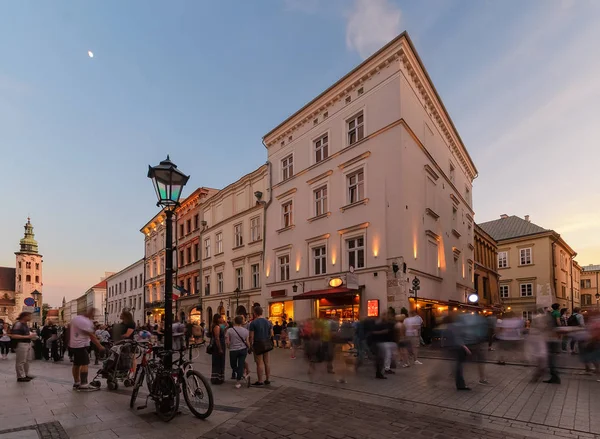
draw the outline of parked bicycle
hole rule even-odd
[[[162,350],[153,352],[161,358],[168,354],[173,355],[178,353],[179,357],[174,363],[172,370],[166,370],[162,361],[146,361],[146,368],[140,368],[140,377],[136,376],[130,407],[134,407],[136,398],[145,376],[152,377],[149,386],[149,394],[146,399],[146,404],[137,408],[139,410],[146,408],[149,399],[154,400],[156,413],[162,420],[167,422],[174,418],[178,411],[180,402],[180,393],[182,393],[187,406],[194,415],[202,420],[208,418],[214,409],[214,402],[212,390],[208,380],[199,372],[193,369],[191,361],[187,361],[184,356],[185,350],[177,351],[168,351]],[[190,351],[200,345],[190,345]]]

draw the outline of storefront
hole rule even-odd
[[[190,313],[189,316],[189,322],[195,325],[199,325],[202,321],[202,313],[197,308],[193,308]]]
[[[287,300],[285,301],[281,301],[273,302],[269,303],[269,307],[268,318],[273,324],[277,322],[281,323],[284,321],[289,321],[290,318],[294,320],[294,309],[292,300]]]
[[[360,318],[361,303],[359,290],[357,290],[341,287],[310,291],[294,296],[294,301],[299,300],[311,300],[313,303],[313,316],[320,318],[334,318],[343,321],[354,321]]]

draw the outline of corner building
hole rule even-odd
[[[477,171],[407,34],[403,33],[264,136],[272,171],[272,202],[268,209],[263,297],[271,319],[276,320],[293,315],[297,319],[332,316],[347,319],[378,315],[389,306],[396,308],[420,306],[426,319],[451,304],[465,303],[473,287],[474,266],[473,253],[474,230],[472,200],[472,183]],[[415,277],[421,281],[416,300],[409,291]]]

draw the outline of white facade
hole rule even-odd
[[[472,162],[406,34],[402,34],[264,137],[273,174],[272,205],[268,208],[265,265],[266,284],[263,293],[271,318],[293,317],[300,320],[311,316],[366,317],[368,300],[376,300],[381,313],[390,305],[396,308],[414,306],[409,300],[409,285],[416,275],[421,283],[418,297],[438,301],[466,302],[466,294],[473,288],[473,235],[472,182],[477,172]],[[330,289],[328,280],[339,277],[345,282],[338,289]],[[356,270],[357,286],[346,277],[352,266]],[[314,292],[310,300],[291,300],[303,293]],[[394,265],[399,268],[398,273],[392,271]]]
[[[124,309],[128,309],[133,315],[134,321],[144,323],[144,259],[140,260],[107,278],[107,295],[106,308],[108,316],[108,323],[111,324],[120,322],[120,314]]]

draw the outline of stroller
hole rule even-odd
[[[107,359],[103,361],[103,366],[98,372],[91,384],[92,386],[100,387],[100,378],[107,380],[107,388],[110,390],[118,390],[118,381],[122,381],[125,387],[131,387],[133,384],[133,379],[131,376],[131,371],[137,348],[137,344],[131,340],[114,345],[110,350]]]

